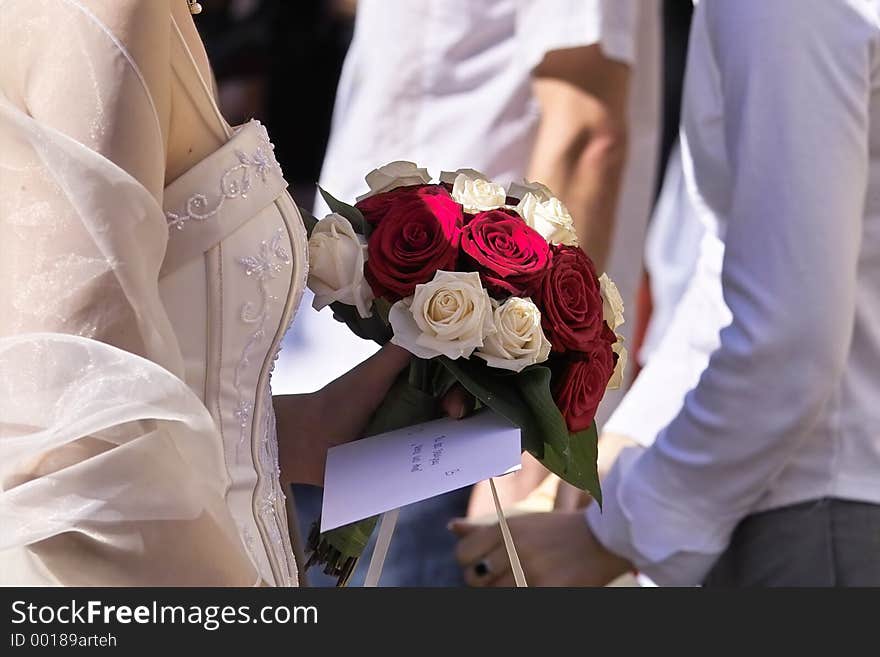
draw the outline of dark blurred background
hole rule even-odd
[[[202,0],[203,10],[196,22],[205,42],[218,84],[221,109],[234,126],[256,117],[270,128],[277,155],[299,205],[311,207],[329,132],[337,82],[353,29],[356,0]]]

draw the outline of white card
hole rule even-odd
[[[441,419],[337,446],[328,451],[325,475],[321,530],[326,531],[479,482],[486,479],[514,472],[521,468],[521,438],[519,429],[491,411],[486,410],[462,420]]]

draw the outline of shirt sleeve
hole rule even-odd
[[[682,408],[686,395],[696,386],[712,355],[719,345],[719,331],[730,323],[730,313],[723,301],[719,272],[723,255],[723,246],[717,236],[708,232],[695,247],[700,253],[699,261],[684,294],[675,307],[670,322],[653,354],[603,428],[603,432],[625,436],[646,447],[654,442],[659,432],[673,420]]]
[[[125,0],[114,2],[61,1],[42,4],[39,12],[26,0],[3,1],[0,40],[9,53],[0,72],[0,251],[0,579],[6,584],[138,586],[153,585],[251,585],[260,581],[224,500],[229,484],[220,437],[209,411],[183,380],[183,359],[157,287],[169,231],[161,206],[165,172],[164,108],[168,109],[170,15],[168,2]]]
[[[872,27],[850,4],[818,0],[747,0],[700,5],[714,53],[692,52],[691,57],[715,57],[723,109],[726,156],[730,170],[730,200],[723,213],[727,226],[722,276],[723,293],[733,316],[695,389],[687,395],[683,408],[650,448],[626,450],[607,480],[605,512],[588,511],[588,521],[600,541],[662,584],[698,584],[727,544],[735,525],[751,511],[798,448],[837,389],[849,352],[856,299],[856,274],[866,190]]]
[[[653,0],[553,0],[517,0],[516,33],[519,53],[528,69],[534,69],[548,52],[599,44],[607,57],[629,64],[634,63],[640,6],[644,1],[646,11],[653,4]]]

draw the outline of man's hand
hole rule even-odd
[[[610,552],[595,539],[587,524],[582,511],[557,512],[513,516],[508,522],[529,586],[556,587],[604,586],[633,568],[626,560]],[[463,570],[466,582],[473,587],[514,587],[514,581],[498,525],[487,527],[473,525],[464,520],[455,520],[449,527],[460,539],[456,551],[456,557]]]

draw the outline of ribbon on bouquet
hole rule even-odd
[[[382,515],[375,547],[372,554],[363,587],[377,587],[380,579],[391,540],[398,518],[400,509],[395,509]],[[527,587],[526,578],[519,559],[494,482],[492,477],[489,481],[499,525],[513,575],[516,587]]]
[[[526,579],[501,505],[494,482],[494,479],[490,478],[490,485],[503,539],[514,578],[516,587],[527,587]]]
[[[376,544],[372,554],[367,573],[365,578],[364,587],[377,587],[387,554],[399,514],[400,509],[397,508],[383,514],[381,518]]]

